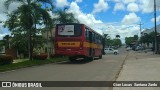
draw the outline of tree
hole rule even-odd
[[[134,35],[134,37],[133,37],[136,42],[138,39],[138,35]]]
[[[120,38],[120,35],[116,35],[116,39]]]
[[[107,37],[105,43],[106,41],[106,44],[108,47],[113,46],[121,46],[122,44],[121,40],[119,39],[117,39],[121,36],[120,35],[116,35],[116,37],[119,37],[115,39],[111,39],[108,35]]]
[[[121,40],[119,39],[113,39],[114,43],[114,46],[121,46],[122,44]]]
[[[5,35],[3,38],[3,40],[5,45],[5,49],[9,49],[10,47],[10,40],[9,42],[10,36],[9,35]]]
[[[152,32],[148,34],[146,33],[147,34],[143,34],[145,35],[141,37],[140,40],[141,42],[145,44],[146,43],[148,47],[149,45],[149,43],[153,43],[153,48],[155,44],[155,37],[154,39],[155,33],[156,32]]]
[[[52,20],[49,14],[46,10],[42,8],[40,2],[45,3],[46,3],[50,4],[53,9],[52,0],[8,0],[5,2],[5,6],[8,10],[9,5],[14,2],[18,2],[22,4],[21,5],[18,9],[14,11],[10,14],[8,14],[9,18],[6,22],[5,24],[10,30],[14,36],[16,36],[18,31],[18,35],[19,34],[25,33],[23,34],[27,35],[29,44],[29,49],[28,47],[29,55],[29,59],[32,60],[32,56],[34,44],[33,41],[36,35],[36,33],[41,32],[36,28],[37,24],[39,25],[44,24],[46,28],[47,27],[51,27],[52,25]]]
[[[66,7],[64,10],[60,10],[62,9],[55,11],[55,12],[58,17],[54,19],[56,20],[56,22],[61,24],[66,23],[78,23],[80,22],[76,19],[75,18],[73,14],[66,11]]]
[[[0,53],[3,49],[3,47],[5,44],[4,40],[0,40]]]
[[[134,38],[132,37],[125,37],[125,41],[126,45],[129,45],[133,43],[134,42]]]

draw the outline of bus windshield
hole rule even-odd
[[[63,25],[58,25],[57,30],[58,37],[59,36],[69,36],[74,37],[81,36],[82,32],[82,28],[80,24],[76,25],[65,25],[61,24]]]

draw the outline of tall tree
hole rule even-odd
[[[116,39],[119,39],[120,37],[120,35],[116,35]]]
[[[126,45],[129,45],[133,43],[134,42],[134,38],[132,37],[125,37],[125,41]]]
[[[76,19],[75,18],[73,14],[66,11],[67,10],[66,7],[63,11],[62,9],[55,11],[55,12],[58,17],[55,19],[57,23],[63,24],[64,23],[78,23],[80,22]]]
[[[138,39],[138,35],[134,35],[134,40],[137,41]]]
[[[10,47],[10,39],[9,41],[10,37],[9,35],[5,35],[3,38],[3,40],[5,44],[5,49],[9,49]]]
[[[36,26],[37,26],[38,23],[40,26],[40,22],[43,22],[43,24],[46,24],[44,25],[49,27],[52,26],[52,20],[49,14],[45,9],[41,7],[41,3],[46,3],[50,4],[53,9],[53,7],[52,0],[6,0],[5,5],[5,6],[8,10],[9,5],[12,3],[17,2],[21,3],[21,6],[10,14],[9,13],[9,18],[6,23],[6,27],[7,25],[9,29],[13,32],[18,30],[18,31],[22,33],[20,34],[24,33],[28,36],[29,48],[29,59],[32,60],[32,56],[34,44],[32,41],[34,40],[34,38],[39,31],[38,31]]]

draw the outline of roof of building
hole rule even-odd
[[[155,27],[152,27],[154,28],[144,30],[144,31],[141,32],[143,33],[147,33],[148,34],[154,31],[155,31]],[[157,25],[156,29],[157,27],[157,32],[160,33],[160,25]]]

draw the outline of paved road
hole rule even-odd
[[[36,66],[27,68],[20,69],[13,71],[2,73],[0,73],[0,79],[1,81],[6,80],[4,81],[8,80],[13,81],[11,80],[22,81],[108,81],[115,80],[115,79],[121,68],[123,62],[127,54],[127,53],[124,48],[119,49],[120,53],[119,55],[105,55],[104,54],[103,59],[97,60],[95,60],[91,62],[85,62],[74,63],[66,62],[54,64],[48,64],[40,66]],[[88,88],[80,87],[78,88],[46,88],[49,90],[70,90],[105,90],[109,89],[107,87],[105,88],[99,87],[101,88]],[[45,88],[31,88],[33,89],[37,89],[37,90],[41,89],[43,90]],[[17,88],[16,89],[22,90],[22,88]],[[28,90],[30,88],[23,88],[24,89]],[[5,89],[7,88],[2,88]]]

